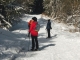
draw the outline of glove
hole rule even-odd
[[[30,37],[30,31],[28,34],[28,37]]]

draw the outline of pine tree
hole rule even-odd
[[[33,13],[35,13],[39,14],[43,12],[43,0],[34,0],[33,11]]]

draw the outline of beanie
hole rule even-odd
[[[31,18],[35,21],[37,21],[37,18],[35,17]]]

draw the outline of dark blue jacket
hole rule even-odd
[[[52,29],[51,24],[51,22],[49,20],[46,27],[46,29]]]

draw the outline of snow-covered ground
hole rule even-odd
[[[80,39],[79,41],[80,37],[80,33],[76,32],[77,33],[71,33],[67,31],[69,27],[61,23],[54,22],[54,20],[51,20],[52,24],[52,28],[51,33],[52,38],[48,39],[46,39],[47,35],[45,27],[46,27],[47,19],[50,19],[47,17],[43,17],[40,15],[30,15],[26,14],[21,18],[20,18],[22,21],[16,25],[10,30],[12,31],[8,31],[1,29],[0,30],[0,60],[80,60]],[[41,26],[41,28],[39,32],[39,36],[38,39],[39,43],[39,47],[40,51],[28,51],[28,47],[30,50],[31,46],[31,38],[29,38],[27,37],[28,29],[27,22],[33,17],[36,16],[38,19],[38,21]],[[24,49],[22,52],[21,49],[24,48]]]

